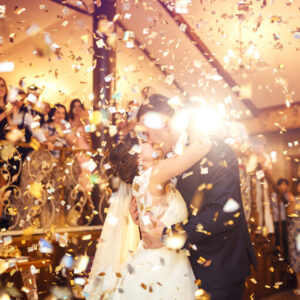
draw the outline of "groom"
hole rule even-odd
[[[238,162],[232,149],[220,139],[212,136],[213,145],[208,154],[199,162],[179,176],[176,187],[182,195],[189,210],[189,219],[185,222],[174,225],[170,228],[165,228],[159,221],[153,231],[141,232],[145,247],[151,249],[163,247],[163,240],[173,234],[185,233],[187,237],[184,247],[191,253],[189,257],[198,286],[210,294],[212,300],[238,300],[242,298],[243,290],[246,277],[250,274],[250,264],[257,265],[249,234],[242,205],[239,176]],[[143,124],[144,130],[143,134],[147,137],[147,142],[159,147],[166,154],[170,152],[177,142],[180,133],[173,130],[171,125],[175,112],[168,103],[169,98],[158,94],[154,94],[149,97],[148,102],[143,104],[140,108],[137,115],[139,122]],[[155,112],[163,118],[165,129],[154,129],[155,126],[148,126],[144,120],[149,112]],[[138,224],[138,215],[136,203],[133,199],[131,207],[131,214],[134,221]]]

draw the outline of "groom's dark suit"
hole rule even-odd
[[[173,231],[183,228],[187,234],[187,240],[185,246],[190,252],[190,260],[196,279],[201,279],[201,288],[207,290],[224,289],[242,282],[250,273],[250,264],[256,265],[256,258],[251,243],[243,210],[241,197],[238,161],[232,149],[219,138],[212,137],[213,143],[212,149],[201,161],[197,163],[178,178],[177,187],[185,200],[190,213],[188,222],[171,226]],[[239,205],[239,210],[229,213],[223,210],[225,203],[230,199],[234,199]]]

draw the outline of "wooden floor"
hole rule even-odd
[[[287,291],[286,291],[276,294],[261,298],[258,299],[262,300],[300,300],[300,296],[296,296],[292,291],[293,290],[289,290]]]

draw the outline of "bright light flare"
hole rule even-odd
[[[276,163],[277,161],[277,152],[275,151],[271,151],[270,154],[272,163]]]
[[[188,110],[186,109],[182,109],[177,112],[172,120],[172,128],[176,130],[181,132],[187,129],[189,123],[190,115]]]
[[[144,126],[148,127],[146,128],[157,129],[162,129],[164,126],[164,122],[163,117],[161,114],[154,112],[149,112],[145,114],[143,124],[144,122]]]
[[[212,107],[206,106],[199,109],[195,112],[194,119],[195,126],[199,129],[207,133],[211,133],[216,131],[220,129],[221,128],[222,120],[221,114],[214,108]]]

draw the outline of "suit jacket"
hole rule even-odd
[[[189,211],[189,220],[180,224],[176,224],[171,227],[173,232],[183,229],[187,235],[187,240],[185,246],[190,252],[190,260],[196,279],[201,279],[201,288],[208,289],[222,288],[234,284],[244,280],[250,273],[250,264],[256,265],[257,264],[250,238],[243,209],[241,195],[238,162],[236,157],[232,149],[220,139],[216,137],[212,137],[213,145],[209,153],[201,160],[179,177],[177,183],[177,187],[185,200]],[[235,204],[238,203],[239,208],[233,212],[226,212],[222,209],[229,199],[233,199]]]
[[[40,128],[45,122],[44,115],[41,113],[32,108],[28,105],[25,105],[23,104],[20,109],[20,114],[21,112],[23,116],[22,121],[22,123],[18,125],[18,128],[21,129],[25,129],[25,138],[26,142],[30,142],[30,141],[32,137],[32,133],[30,129],[26,124],[25,126],[25,116],[26,114],[30,114],[33,117],[39,116]]]

